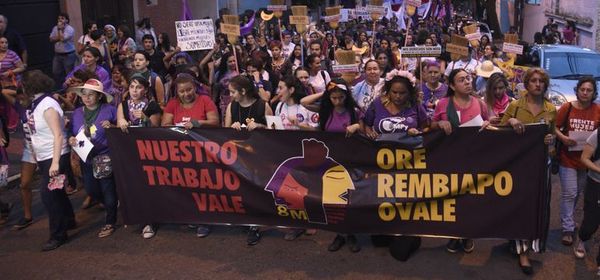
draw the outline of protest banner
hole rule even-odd
[[[435,46],[431,47],[427,46],[416,46],[414,47],[403,47],[401,48],[401,52],[403,57],[439,57],[441,54],[441,46]]]
[[[290,24],[299,25],[308,25],[309,23],[309,17],[307,16],[290,16],[289,19]]]
[[[221,29],[223,34],[236,36],[240,36],[240,26],[237,24],[231,24],[221,23]]]
[[[210,18],[203,20],[175,21],[176,28],[177,46],[181,48],[181,51],[188,51],[212,49],[215,43],[215,34],[213,22]]]
[[[352,73],[356,74],[358,71],[359,73],[358,64],[349,64],[347,65],[332,65],[332,69],[334,73]]]
[[[301,228],[317,228],[344,233],[401,234],[448,236],[471,238],[532,239],[544,238],[547,231],[549,189],[547,178],[547,146],[542,143],[548,129],[545,124],[529,125],[523,135],[517,135],[510,127],[478,132],[479,127],[456,128],[449,136],[439,131],[424,134],[421,139],[399,134],[385,134],[385,141],[372,141],[357,135],[347,138],[344,133],[263,130],[241,131],[226,128],[185,130],[181,128],[130,128],[127,135],[117,128],[107,129],[107,134],[124,224],[155,223],[262,225]],[[387,131],[401,130],[402,124],[389,120],[379,125]]]

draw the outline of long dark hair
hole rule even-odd
[[[162,43],[157,43],[159,46],[159,48],[166,52],[169,52],[171,47],[171,44],[170,39],[167,33],[160,33],[159,37],[160,36],[162,36]]]
[[[218,82],[225,74],[227,71],[227,60],[231,57],[233,56],[233,52],[226,52],[222,57],[219,65],[217,69],[218,73],[216,77],[216,81]],[[240,61],[239,56],[237,56],[238,68],[239,70],[243,69],[241,68],[239,63]]]
[[[335,78],[327,84],[326,90],[321,98],[321,102],[319,112],[319,121],[320,129],[324,131],[331,116],[334,110],[334,106],[331,101],[330,97],[332,93],[339,92],[343,93],[345,96],[344,104],[344,108],[349,112],[351,120],[351,124],[357,123],[357,119],[356,110],[358,106],[352,96],[349,85],[341,78]],[[348,90],[345,90],[337,86],[338,85],[346,88]]]
[[[390,102],[389,97],[389,93],[393,84],[398,83],[403,83],[406,88],[409,91],[410,95],[409,101],[412,107],[419,104],[418,98],[419,98],[416,88],[409,79],[403,76],[395,76],[388,81],[385,81],[385,83],[381,90],[381,96],[382,96],[381,100],[384,105]]]
[[[300,100],[304,97],[306,96],[306,91],[299,79],[298,79],[294,76],[286,76],[279,81],[282,82],[289,88],[294,88],[294,92],[292,95],[293,101],[294,99],[295,104],[300,104]]]
[[[240,75],[233,77],[229,82],[229,84],[236,90],[240,92],[241,92],[243,88],[246,92],[248,98],[249,97],[257,100],[261,99],[256,88],[251,80],[247,77],[242,75]]]
[[[295,60],[297,59],[301,60],[301,55],[300,57],[296,57],[294,53],[296,52],[294,51],[296,47],[297,46],[295,46],[288,58],[288,61],[293,65]],[[301,47],[300,50],[302,53],[306,53],[305,52]]]
[[[450,72],[448,79],[448,88],[446,96],[449,97],[451,97],[455,95],[455,93],[451,86],[449,85],[453,85],[455,84],[454,79],[458,73],[463,72],[469,74],[466,70],[462,69],[458,68],[460,69],[455,69]]]

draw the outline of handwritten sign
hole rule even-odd
[[[415,7],[420,7],[422,5],[422,1],[420,0],[407,0],[406,3],[408,5]]]
[[[382,6],[371,5],[367,5],[366,8],[367,12],[371,14],[377,14],[381,15],[384,14],[385,10],[386,9]]]
[[[309,17],[307,16],[290,16],[289,19],[290,24],[299,25],[308,25],[309,23]]]
[[[221,30],[223,34],[229,35],[240,36],[240,26],[236,24],[229,24],[221,23]]]
[[[519,55],[523,54],[523,47],[522,45],[504,42],[503,44],[502,51],[508,53],[512,53],[519,54]]]
[[[358,19],[360,17],[363,19],[370,17],[369,11],[368,11],[366,7],[362,6],[357,6],[354,10],[354,19]]]
[[[415,47],[402,47],[401,49],[401,53],[403,57],[439,57],[441,54],[441,46],[436,46],[432,47],[426,46],[417,46]]]
[[[466,34],[465,36],[469,41],[476,40],[480,40],[482,36],[482,34],[478,32],[476,33]]]
[[[339,22],[341,18],[341,16],[339,13],[338,15],[334,15],[328,16],[323,17],[324,22],[328,22],[326,23],[333,22]]]
[[[358,64],[348,64],[346,65],[332,65],[332,68],[333,72],[338,73],[355,73],[359,72],[358,69]]]
[[[285,11],[287,10],[287,6],[285,5],[268,5],[267,8],[267,10],[272,11],[277,11],[282,12],[280,11]]]
[[[175,21],[176,28],[177,46],[179,46],[182,51],[188,51],[212,49],[215,43],[215,34],[213,22],[210,18],[203,20]]]
[[[453,53],[459,55],[468,56],[469,54],[469,50],[467,46],[463,46],[449,43],[446,46],[446,51],[450,53]]]

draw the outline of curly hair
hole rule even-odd
[[[542,81],[544,84],[544,88],[542,91],[545,95],[549,87],[549,83],[550,79],[549,76],[546,71],[541,68],[535,67],[536,68],[531,68],[527,70],[524,76],[524,85],[527,90],[527,86],[529,83],[534,74],[539,74],[541,77]]]
[[[416,88],[408,78],[401,76],[394,76],[391,80],[386,80],[384,85],[381,90],[381,95],[380,93],[382,104],[387,105],[390,101],[389,94],[393,84],[398,83],[402,83],[406,88],[409,91],[410,95],[409,101],[412,106],[418,104],[418,100],[419,98],[418,93]]]

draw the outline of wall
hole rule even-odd
[[[554,19],[559,25],[559,30],[561,30],[565,25],[567,19],[576,20],[579,33],[579,46],[600,50],[600,25],[598,21],[600,18],[600,1],[594,0],[580,0],[558,1],[558,6],[556,0],[552,1],[548,0],[544,4],[547,14]]]
[[[543,27],[546,23],[545,7],[541,5],[532,5],[526,4],[523,11],[523,27],[524,25],[522,39],[527,42],[533,43],[534,39],[534,33],[542,31]]]
[[[169,36],[173,45],[176,43],[175,31],[175,26],[174,21],[180,20],[182,9],[181,1],[167,0],[156,0],[157,5],[146,5],[146,0],[134,0],[134,14],[136,23],[140,19],[146,17],[150,18],[154,29],[157,34],[159,33],[166,32]],[[195,0],[188,0],[191,2]]]

